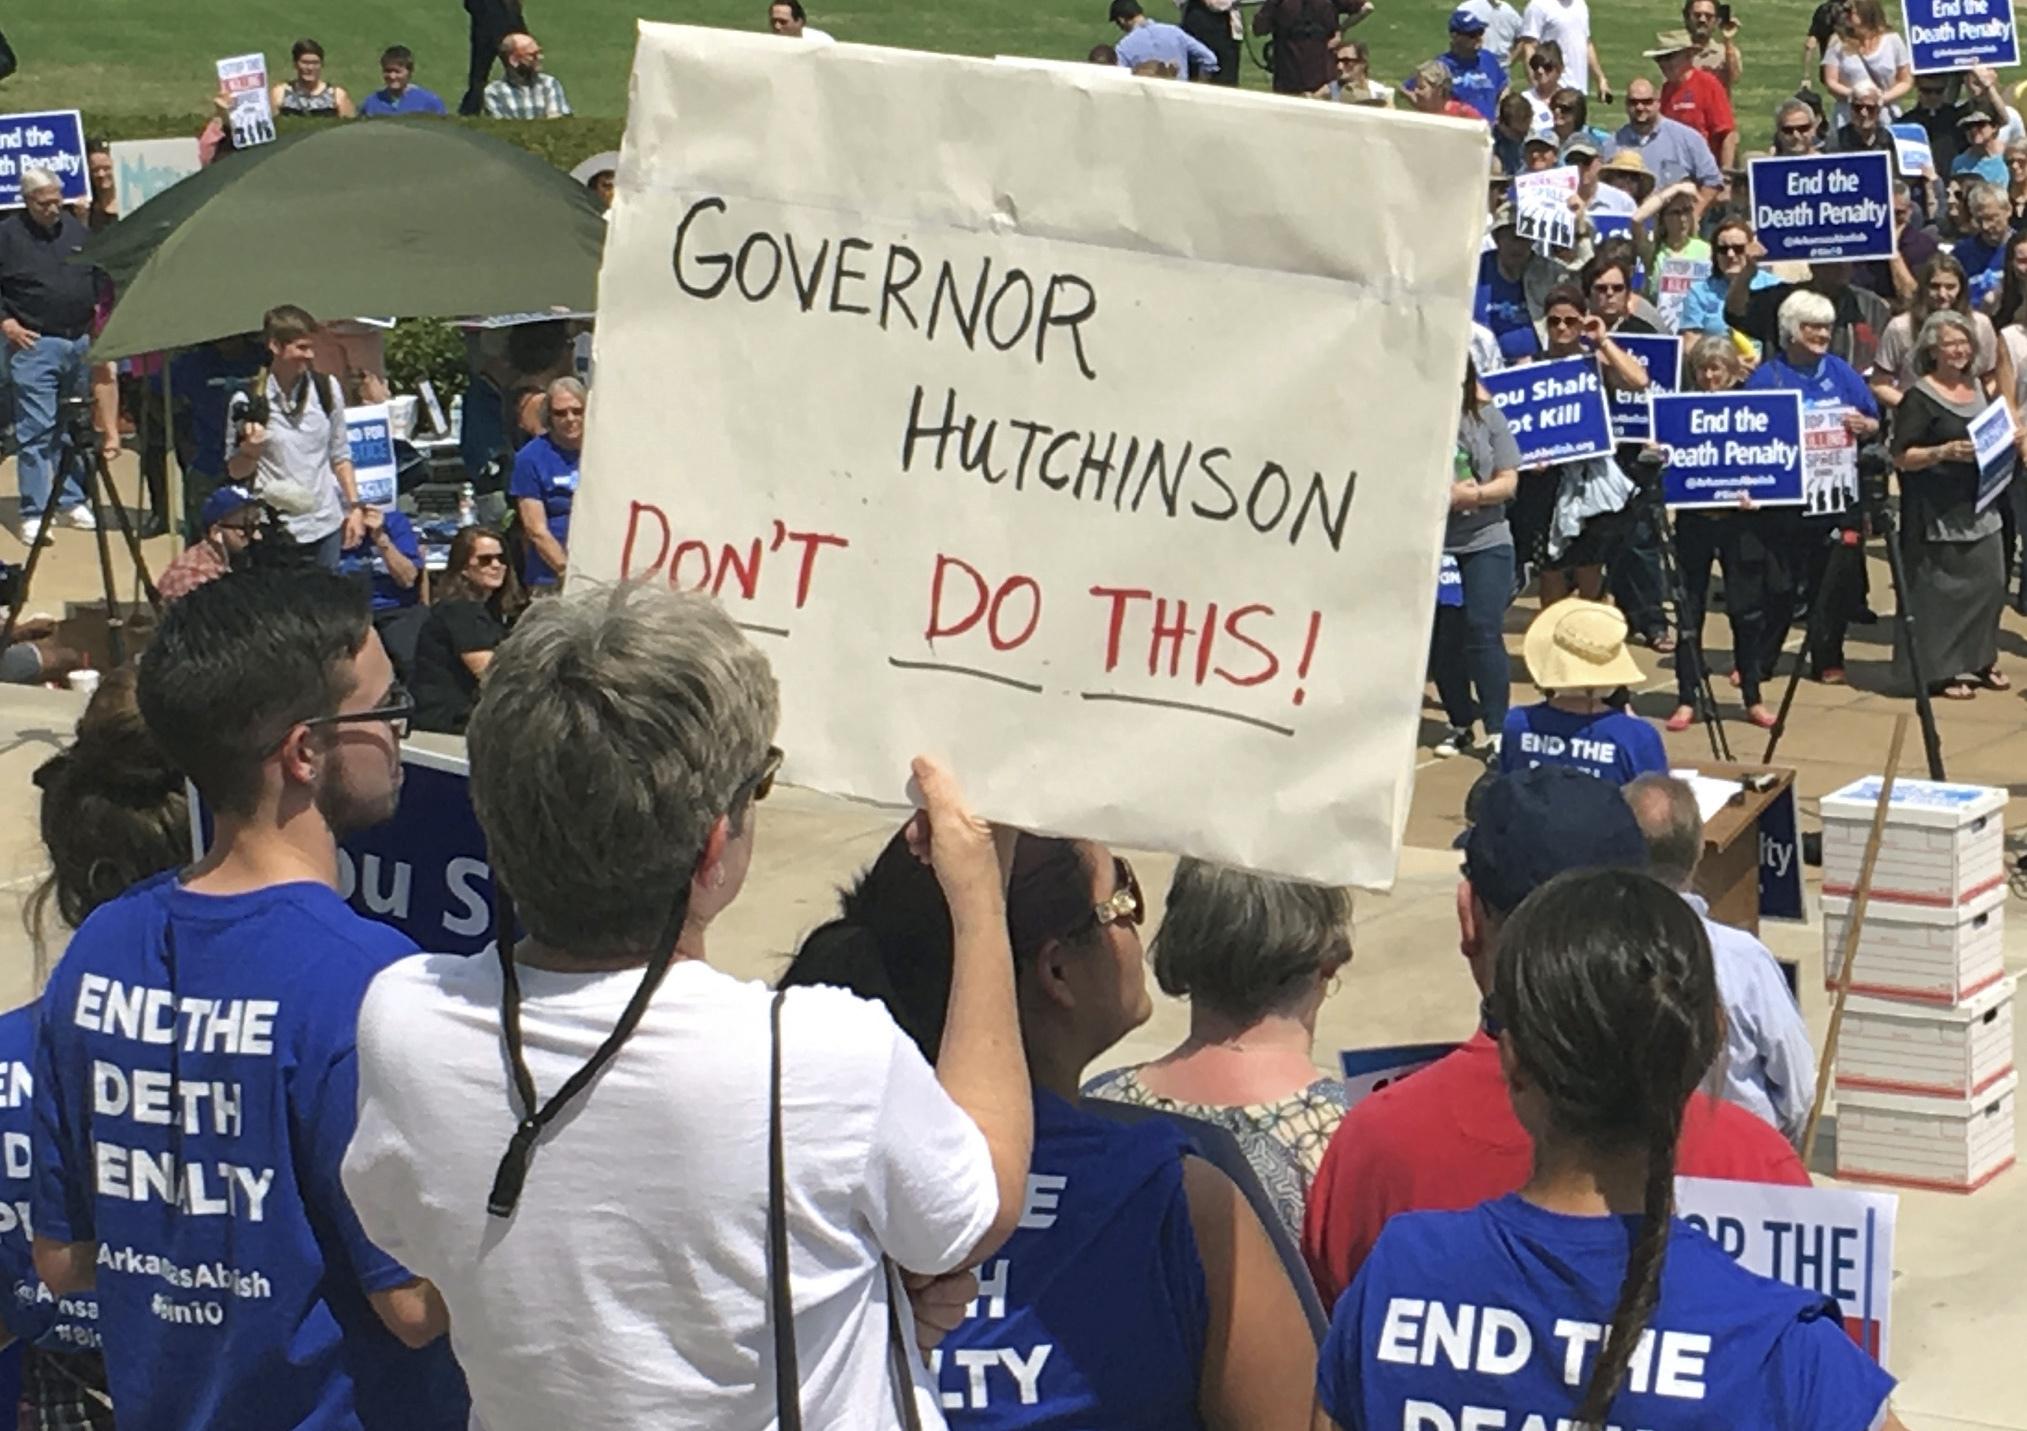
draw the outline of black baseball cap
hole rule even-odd
[[[1562,766],[1543,766],[1499,776],[1474,792],[1469,825],[1455,843],[1464,852],[1464,872],[1478,898],[1496,915],[1510,914],[1533,891],[1557,875],[1571,870],[1605,868],[1644,869],[1649,861],[1644,836],[1620,788],[1583,770]]]

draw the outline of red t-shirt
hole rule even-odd
[[[1532,1172],[1533,1145],[1511,1110],[1496,1043],[1481,1030],[1451,1055],[1362,1101],[1348,1113],[1333,1136],[1307,1196],[1303,1252],[1327,1308],[1349,1286],[1390,1216],[1401,1212],[1466,1209],[1520,1189]],[[1806,1187],[1811,1180],[1794,1150],[1776,1129],[1737,1106],[1697,1093],[1686,1110],[1676,1167],[1681,1175]]]
[[[1683,78],[1663,86],[1660,99],[1663,115],[1696,130],[1706,141],[1714,158],[1720,158],[1723,137],[1737,129],[1729,96],[1721,81],[1710,71],[1692,68]]]

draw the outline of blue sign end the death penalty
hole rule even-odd
[[[1966,69],[1981,65],[2005,69],[2018,63],[2018,49],[2012,0],[1902,0],[1914,75],[1921,75]]]
[[[1578,460],[1610,454],[1613,444],[1611,426],[1596,359],[1586,356],[1522,365],[1480,379],[1506,420],[1518,447],[1521,468]]]
[[[1754,232],[1767,251],[1766,262],[1891,259],[1895,252],[1895,229],[1892,204],[1893,156],[1882,151],[1830,155],[1762,156],[1749,160],[1748,177]]]
[[[68,110],[0,115],[0,209],[22,207],[20,176],[26,168],[42,168],[56,177],[60,183],[65,203],[83,202],[90,197],[83,128],[79,111]]]
[[[1614,389],[1607,393],[1614,437],[1621,442],[1646,441],[1651,435],[1650,398],[1677,390],[1678,385],[1682,340],[1673,334],[1614,333],[1614,341],[1634,358],[1647,372],[1650,387],[1637,393]]]
[[[1735,507],[1741,497],[1750,497],[1757,505],[1799,505],[1803,500],[1803,438],[1800,394],[1792,392],[1755,391],[1657,395],[1652,401],[1653,441],[1667,449],[1668,459],[1663,471],[1664,501],[1671,507]]]

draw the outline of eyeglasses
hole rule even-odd
[[[249,536],[256,535],[260,531],[261,523],[257,520],[240,522],[229,522],[219,524],[221,530],[233,532]]]
[[[1550,315],[1544,318],[1544,323],[1547,328],[1553,330],[1558,330],[1566,328],[1580,328],[1584,320],[1580,317]]]
[[[1557,62],[1544,58],[1530,58],[1529,69],[1535,71],[1546,72],[1562,68]]]
[[[481,568],[505,565],[505,556],[500,553],[481,553],[471,558],[469,565]]]
[[[1658,105],[1658,97],[1645,97],[1627,96],[1626,103],[1629,108],[1646,108]]]
[[[1712,246],[1717,254],[1733,254],[1744,255],[1748,250],[1748,245],[1744,243],[1721,243]]]
[[[1812,122],[1796,125],[1779,125],[1779,133],[1796,136],[1807,136],[1814,132],[1815,126]]]
[[[310,727],[383,722],[387,723],[396,739],[404,739],[409,735],[416,702],[406,688],[397,683],[389,688],[384,704],[364,711],[339,713],[306,719],[300,724]]]
[[[1108,899],[1094,906],[1090,915],[1077,926],[1079,931],[1088,924],[1102,928],[1123,921],[1136,928],[1145,922],[1146,908],[1143,894],[1131,865],[1124,857],[1115,856],[1114,865],[1116,889]]]
[[[776,778],[785,758],[784,752],[778,747],[770,745],[767,750],[760,769],[741,784],[735,791],[731,806],[736,809],[745,802],[758,803],[767,799],[773,789]]]
[[[1881,106],[1875,102],[1854,102],[1850,107],[1854,113],[1876,113],[1880,111]]]
[[[1576,106],[1570,103],[1551,103],[1551,112],[1559,114],[1575,114]]]
[[[1622,282],[1614,283],[1601,280],[1592,284],[1590,290],[1593,294],[1614,295],[1627,291],[1628,284]]]

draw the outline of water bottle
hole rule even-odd
[[[460,488],[458,504],[458,519],[457,524],[460,530],[476,525],[475,500],[475,491],[472,483],[466,482]]]

